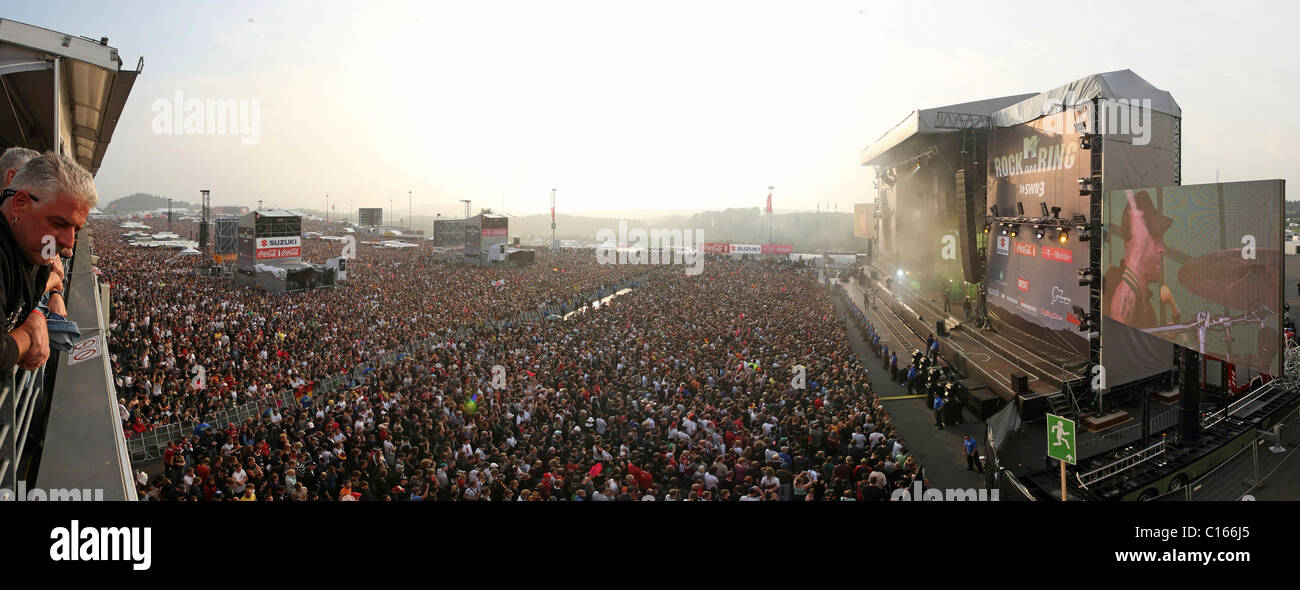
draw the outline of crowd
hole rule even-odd
[[[438,259],[427,247],[415,253],[360,245],[348,280],[335,287],[281,296],[233,286],[231,280],[195,274],[193,258],[179,257],[173,249],[131,247],[111,220],[93,221],[94,251],[100,258],[101,280],[111,285],[110,353],[124,429],[130,436],[170,422],[197,423],[220,411],[346,371],[370,358],[430,336],[451,334],[462,327],[567,300],[635,275],[636,267],[579,264],[585,258],[569,251],[545,255],[538,265],[509,271],[469,268]],[[340,245],[306,239],[306,259],[318,263],[339,254]],[[145,220],[157,231],[167,227],[165,220]],[[173,222],[174,232],[186,236],[185,224]],[[506,278],[504,285],[491,284],[497,278]]]
[[[116,239],[101,239],[95,244],[105,278],[114,285],[114,370],[128,426],[136,430],[172,421],[198,425],[165,449],[161,474],[138,473],[141,497],[161,500],[636,501],[879,501],[923,476],[872,390],[829,296],[809,268],[797,264],[711,259],[698,277],[671,266],[597,265],[592,250],[541,254],[537,266],[505,271],[458,267],[431,254],[363,248],[345,286],[277,297],[188,273],[172,253],[129,248]],[[297,387],[428,335],[447,335],[485,319],[581,295],[630,276],[646,276],[646,284],[593,311],[562,320],[516,323],[504,328],[478,327],[473,336],[381,366],[354,388],[304,398],[305,404],[268,402],[262,416],[240,423],[210,424],[205,419],[218,409]],[[207,388],[190,388],[195,363],[207,367]]]

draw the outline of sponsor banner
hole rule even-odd
[[[1003,255],[1009,255],[1011,239],[1010,236],[1000,236],[997,237],[997,253]]]
[[[1031,257],[1037,257],[1037,245],[1029,242],[1015,241],[1015,252],[1018,254]]]
[[[1029,281],[1024,278],[1017,278],[1017,287],[1019,291],[1024,292],[1029,292]]]
[[[1073,304],[1073,300],[1070,297],[1066,296],[1063,288],[1059,286],[1054,286],[1051,291],[1051,302],[1053,305],[1058,304],[1063,304],[1072,308]]]
[[[1105,317],[1178,346],[1202,350],[1205,355],[1228,359],[1264,374],[1279,375],[1283,367],[1279,353],[1282,346],[1284,180],[1264,180],[1110,191],[1104,195],[1103,207],[1109,236],[1103,243],[1102,309]],[[1198,319],[1209,326],[1203,336],[1198,334]]]
[[[875,203],[854,203],[854,237],[873,239],[875,236],[874,211],[875,207]]]
[[[786,244],[763,244],[761,247],[761,254],[787,255],[793,252],[793,248],[792,245]]]
[[[701,252],[708,253],[718,253],[725,254],[730,252],[730,244],[726,243],[703,243],[701,246]]]
[[[1073,262],[1073,254],[1071,250],[1049,246],[1043,246],[1042,251],[1042,258],[1053,261],[1067,263]]]
[[[480,236],[485,237],[493,237],[508,236],[508,228],[485,228],[481,230]]]
[[[730,244],[731,253],[742,254],[761,254],[762,252],[760,245],[754,244],[733,244]]]
[[[1040,308],[1040,314],[1045,317],[1058,321],[1063,321],[1065,318],[1059,314],[1053,312],[1045,308]]]
[[[301,257],[301,236],[287,236],[285,237],[268,237],[256,238],[254,242],[256,247],[255,258],[260,260]]]
[[[276,248],[297,247],[301,246],[301,236],[289,236],[287,237],[275,237],[273,238],[265,237],[257,239],[257,249],[272,248]]]
[[[257,260],[273,259],[301,257],[301,249],[298,247],[290,248],[258,248],[256,256]]]

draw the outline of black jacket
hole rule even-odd
[[[51,268],[47,265],[34,265],[26,260],[14,238],[8,220],[0,216],[0,287],[0,306],[4,314],[4,336],[0,340],[0,373],[8,372],[18,362],[18,349],[16,341],[9,334],[24,322],[31,310],[35,308],[44,290]]]

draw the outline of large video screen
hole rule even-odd
[[[1106,317],[1168,342],[1272,375],[1280,374],[1282,303],[1284,180],[1270,180],[1109,191],[1105,196],[1103,221],[1108,229],[1103,246],[1103,313]]]
[[[1080,136],[1073,132],[1073,122],[1085,119],[1082,111],[1067,111],[1016,126],[995,128],[989,142],[988,207],[996,206],[998,218],[1053,219],[1041,224],[1042,238],[1038,237],[1033,222],[1019,224],[1008,230],[994,222],[989,235],[987,278],[988,302],[998,316],[1018,329],[1083,357],[1087,348],[1086,335],[1078,330],[1080,320],[1072,308],[1088,306],[1088,289],[1078,285],[1077,269],[1088,265],[1088,242],[1082,242],[1070,219],[1076,214],[1087,215],[1088,197],[1079,195],[1078,178],[1089,176],[1089,152],[1080,148]]]

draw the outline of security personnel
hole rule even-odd
[[[942,430],[944,427],[944,422],[943,409],[945,404],[942,396],[936,396],[933,401],[933,405],[936,428]]]

